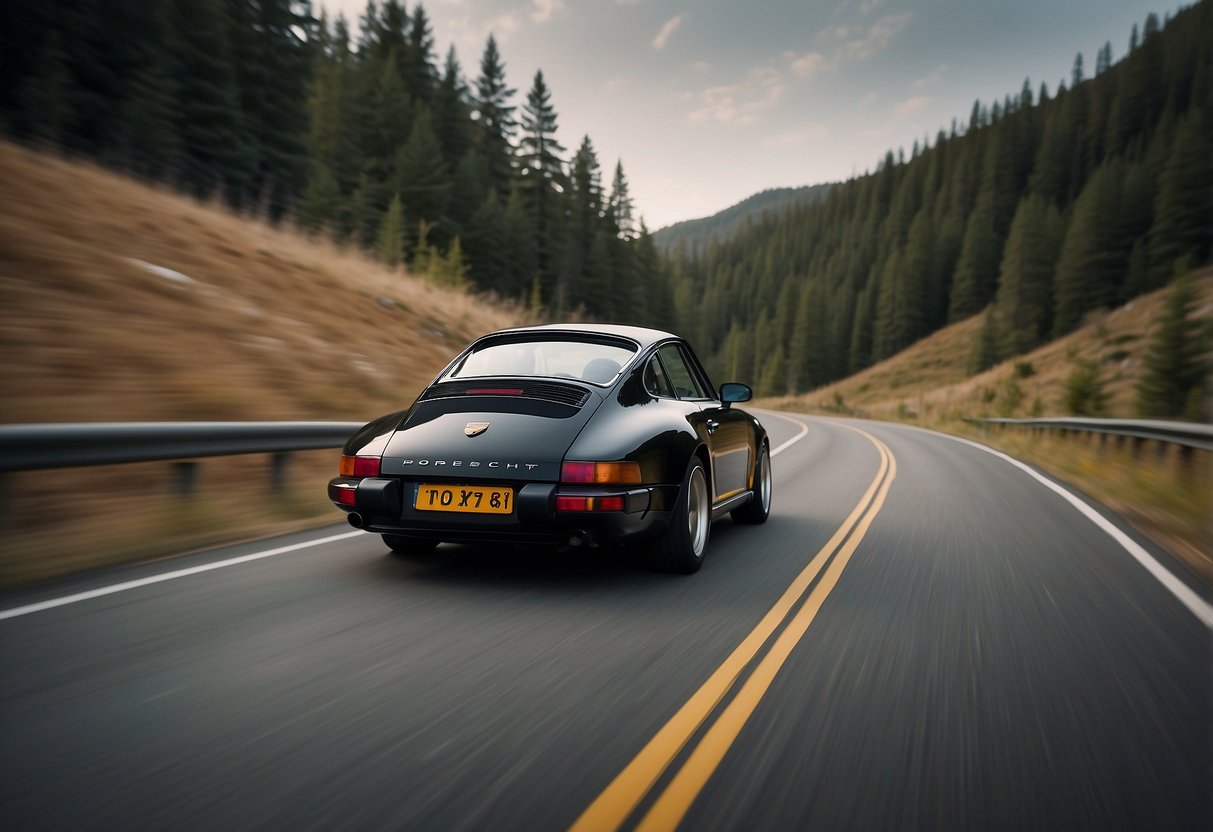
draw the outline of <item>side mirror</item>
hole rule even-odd
[[[720,401],[727,407],[734,403],[746,402],[752,399],[752,390],[749,386],[739,383],[724,383],[720,389]]]

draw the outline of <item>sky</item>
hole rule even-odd
[[[558,138],[571,153],[588,133],[599,157],[607,185],[617,160],[621,160],[637,210],[652,231],[675,222],[711,215],[763,189],[841,181],[874,169],[887,150],[911,147],[957,119],[966,124],[975,98],[987,103],[1018,92],[1029,77],[1035,95],[1044,81],[1052,94],[1069,77],[1076,53],[1082,52],[1087,76],[1093,75],[1097,50],[1110,41],[1115,62],[1126,54],[1132,25],[1179,7],[1144,5],[1141,0],[655,0],[430,0],[422,3],[431,20],[439,62],[453,44],[466,78],[474,80],[489,32],[495,35],[519,109],[538,69],[543,72],[558,119]],[[341,12],[355,28],[366,0],[319,0],[318,6],[333,16]]]

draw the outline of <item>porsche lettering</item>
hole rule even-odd
[[[433,467],[464,467],[473,468],[486,467],[492,469],[515,470],[523,470],[532,471],[540,467],[538,463],[523,463],[492,461],[487,462],[477,461],[430,459],[403,459],[400,464],[404,466]]]

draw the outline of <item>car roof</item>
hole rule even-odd
[[[490,333],[477,340],[508,334],[523,334],[533,332],[537,334],[565,333],[576,334],[607,335],[621,337],[637,342],[642,349],[660,341],[680,337],[671,333],[655,329],[625,325],[580,323],[559,323],[506,329]]]

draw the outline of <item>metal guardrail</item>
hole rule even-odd
[[[290,452],[341,447],[363,424],[355,422],[147,422],[143,423],[85,423],[0,425],[0,473],[22,471],[154,461],[173,461],[177,463],[179,492],[192,493],[196,478],[196,458],[263,453],[272,455],[271,484],[276,491],[283,487]]]
[[[1204,424],[1168,421],[1107,419],[1072,417],[1067,418],[1018,419],[1002,418],[971,420],[981,424],[1004,425],[1095,434],[1132,439],[1138,442],[1152,441],[1213,452],[1213,426]]]

